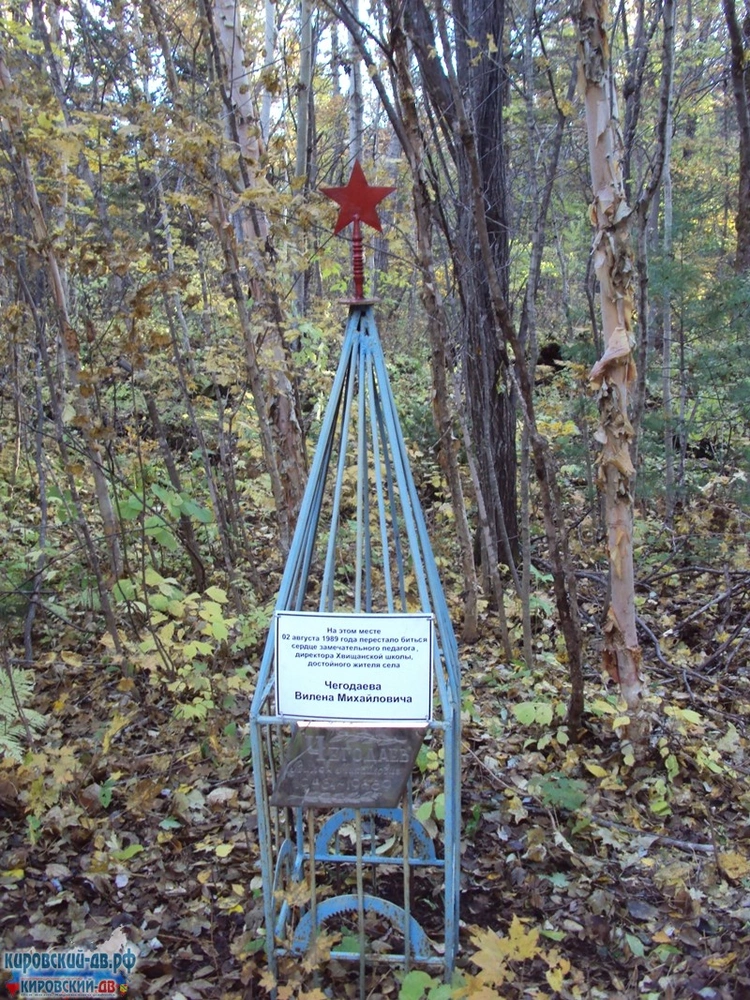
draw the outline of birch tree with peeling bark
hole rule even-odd
[[[631,444],[635,434],[628,414],[629,399],[637,377],[633,354],[634,264],[630,236],[631,210],[627,202],[622,171],[623,151],[605,22],[607,12],[605,0],[582,0],[577,15],[580,79],[585,104],[593,198],[590,214],[596,229],[593,246],[593,262],[599,285],[604,352],[589,374],[591,386],[598,393],[599,423],[596,438],[602,446],[599,461],[599,486],[604,494],[610,576],[610,602],[604,629],[603,665],[618,683],[630,717],[629,736],[636,742],[644,737],[647,726],[641,709],[645,686],[640,670],[641,654],[636,627],[633,551],[633,495],[634,469],[631,458]]]

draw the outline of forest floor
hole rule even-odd
[[[368,979],[367,997],[494,998],[750,998],[750,641],[750,564],[745,519],[733,508],[718,515],[707,506],[696,514],[713,530],[714,560],[709,564],[691,548],[691,526],[686,522],[679,543],[642,566],[639,594],[645,669],[652,686],[652,735],[647,754],[636,761],[618,728],[617,696],[592,666],[588,671],[585,728],[575,743],[565,728],[566,673],[551,623],[539,619],[537,667],[503,663],[493,615],[485,612],[481,641],[464,649],[462,886],[460,972],[451,988],[414,973],[406,984],[388,969],[376,968]],[[222,706],[200,722],[176,719],[171,692],[147,671],[126,671],[102,645],[46,653],[39,657],[35,707],[50,719],[46,730],[22,763],[5,759],[0,766],[0,939],[3,949],[98,947],[118,934],[141,956],[128,984],[130,997],[247,999],[267,997],[256,815],[245,733],[252,677],[222,687]],[[280,998],[357,997],[356,977],[333,964],[320,988],[301,967],[279,985]],[[597,619],[601,612],[602,590],[593,575],[582,579],[581,607],[589,619],[590,663],[595,663]]]

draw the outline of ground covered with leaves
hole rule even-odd
[[[748,737],[750,564],[744,516],[733,507],[707,501],[682,514],[674,535],[641,539],[638,600],[646,671],[651,682],[652,736],[642,756],[623,739],[624,725],[616,693],[595,667],[606,589],[594,566],[582,573],[580,594],[590,642],[585,731],[572,735],[565,726],[567,673],[541,580],[537,600],[537,660],[534,667],[502,661],[493,611],[485,610],[481,641],[461,651],[464,667],[461,952],[454,982],[444,985],[421,969],[402,975],[375,965],[367,977],[367,997],[409,1000],[463,998],[717,998],[735,1000],[750,996],[750,761]],[[104,644],[75,648],[72,643],[38,656],[33,707],[48,723],[21,761],[6,757],[0,766],[0,939],[4,948],[98,947],[112,938],[129,941],[141,956],[130,981],[130,996],[243,1000],[268,995],[256,817],[245,725],[254,672],[227,644],[217,657],[201,719],[175,715],[176,680],[159,676],[134,644],[119,658]],[[355,973],[327,960],[316,981],[310,961],[284,967],[277,995],[310,1000],[359,996]]]

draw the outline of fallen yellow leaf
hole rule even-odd
[[[112,739],[123,729],[134,720],[137,714],[137,710],[135,710],[126,715],[116,712],[102,740],[102,753],[106,755],[109,751]]]
[[[750,872],[750,861],[737,851],[731,851],[727,852],[719,852],[718,857],[720,866],[724,873],[730,878],[734,880],[738,880],[747,876]]]
[[[538,941],[539,937],[539,930],[534,928],[526,932],[520,919],[514,915],[508,937],[500,940],[502,950],[510,961],[522,961],[535,958],[539,953]]]
[[[706,960],[706,964],[713,970],[720,971],[727,969],[734,963],[737,957],[736,952],[731,952],[725,955],[712,956]]]
[[[470,958],[481,970],[481,981],[495,985],[501,985],[505,980],[508,971],[503,943],[504,939],[501,939],[493,930],[481,930],[471,936],[471,940],[478,949]]]
[[[601,765],[594,763],[584,762],[585,767],[593,776],[597,777],[602,778],[606,777],[608,773]]]
[[[549,985],[554,991],[559,993],[561,991],[564,979],[564,974],[562,968],[558,967],[546,971],[546,979]]]

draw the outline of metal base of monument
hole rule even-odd
[[[274,898],[280,903],[274,929],[276,957],[301,957],[308,953],[320,933],[334,936],[333,958],[342,962],[383,963],[408,968],[413,965],[444,968],[446,960],[442,947],[436,947],[414,913],[415,903],[440,889],[444,873],[444,861],[437,857],[434,843],[425,827],[411,814],[411,788],[406,789],[400,808],[357,809],[348,807],[323,816],[312,808],[298,818],[307,828],[307,842],[285,839],[279,852],[274,879]],[[399,888],[403,906],[383,895]],[[300,896],[307,901],[300,905]],[[338,889],[335,895],[325,895]]]
[[[425,734],[425,729],[401,728],[366,728],[357,726],[349,728],[310,727],[298,730],[288,749],[288,758],[282,767],[276,787],[270,799],[271,805],[307,808],[331,808],[340,806],[393,808],[400,802]]]

